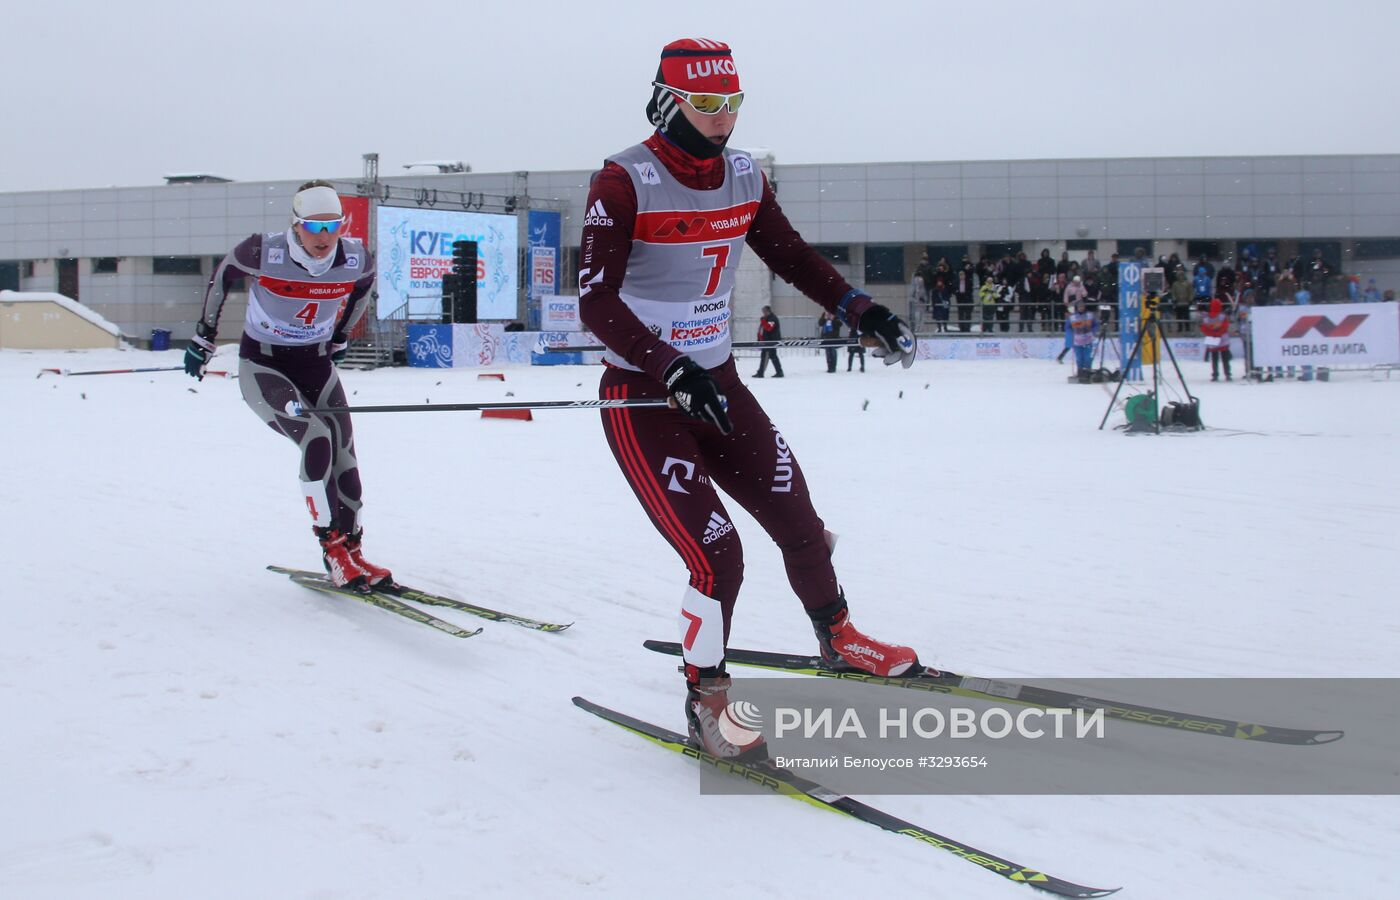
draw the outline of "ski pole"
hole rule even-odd
[[[304,407],[298,404],[292,404],[292,414],[299,416],[309,414],[405,412],[451,411],[519,410],[554,409],[598,409],[664,407],[674,405],[671,399],[656,398],[652,399],[620,399],[463,403],[329,407]]]
[[[879,347],[878,339],[854,338],[831,338],[827,339],[811,338],[809,339],[787,339],[775,341],[741,341],[730,344],[733,349],[773,349],[796,348],[834,348],[847,347],[860,343],[868,347]],[[594,352],[606,350],[604,345],[571,346],[547,345],[541,340],[537,346],[536,352]]]
[[[184,365],[179,366],[97,370],[72,371],[67,369],[47,368],[41,369],[36,378],[46,373],[51,373],[66,376],[101,375],[147,373],[173,371],[184,371]],[[227,377],[231,374],[226,371],[214,370],[205,371],[206,375]]]

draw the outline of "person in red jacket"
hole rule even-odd
[[[1211,301],[1207,315],[1202,317],[1200,325],[1207,354],[1210,358],[1212,371],[1211,380],[1218,381],[1222,361],[1226,381],[1232,380],[1231,369],[1231,354],[1229,342],[1229,334],[1230,320],[1221,297],[1216,295]]]
[[[604,431],[618,465],[652,523],[690,571],[679,617],[687,692],[685,709],[692,742],[719,757],[757,759],[767,756],[761,735],[728,740],[718,727],[730,684],[724,655],[744,568],[742,544],[719,491],[749,512],[781,550],[790,584],[812,622],[823,661],[829,667],[896,677],[921,671],[913,649],[875,640],[854,629],[831,560],[834,541],[816,510],[792,448],[738,376],[731,350],[730,303],[740,256],[749,247],[778,275],[870,340],[887,364],[912,365],[917,343],[907,323],[851,285],[796,232],[777,203],[773,187],[750,155],[727,147],[744,95],[730,48],[719,41],[684,38],[663,47],[646,114],[657,130],[644,141],[610,156],[591,182],[583,226],[579,275],[581,320],[607,346],[600,399],[671,398],[672,407],[616,408],[602,411]],[[903,488],[889,483],[887,499],[897,503]]]
[[[782,340],[780,321],[770,306],[764,306],[758,325],[757,336],[757,341],[768,343],[776,342]],[[774,377],[780,378],[784,377],[781,364],[775,348],[762,348],[759,367],[754,377],[763,378],[768,362],[772,362],[775,372]]]

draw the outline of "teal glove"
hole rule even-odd
[[[196,332],[187,346],[184,359],[184,369],[187,374],[202,381],[210,361],[216,349],[212,339],[214,335],[214,330],[208,328],[202,320],[196,327]]]

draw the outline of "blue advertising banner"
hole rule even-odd
[[[518,300],[518,224],[515,216],[432,209],[378,206],[377,215],[379,317],[408,314],[408,318],[435,318],[441,315],[442,275],[451,272],[454,241],[470,240],[478,243],[477,297],[478,317],[482,320],[515,320]]]
[[[1125,365],[1122,375],[1124,381],[1142,381],[1142,362],[1140,358],[1134,358],[1129,366],[1125,364],[1137,343],[1141,328],[1142,284],[1142,264],[1135,262],[1119,262],[1119,305],[1120,349]]]
[[[431,325],[409,325],[407,336],[407,355],[409,365],[414,367],[453,368],[453,326],[449,324],[433,324]]]
[[[528,276],[527,292],[529,315],[528,328],[540,328],[540,298],[557,294],[562,254],[562,213],[555,211],[529,210],[527,232],[527,252],[526,269]]]

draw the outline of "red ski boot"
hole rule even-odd
[[[346,536],[346,547],[354,564],[366,574],[369,585],[374,587],[394,585],[391,570],[376,565],[366,560],[362,553],[361,545],[363,530],[359,529],[352,534]]]
[[[895,677],[918,674],[921,670],[916,653],[913,649],[876,640],[861,633],[850,623],[848,611],[843,599],[838,610],[828,619],[814,619],[814,627],[820,644],[822,661],[833,670],[860,671],[883,677]]]
[[[338,587],[363,588],[368,587],[368,573],[357,564],[348,548],[346,536],[332,528],[315,528],[314,530],[321,544],[323,552],[323,562],[331,583]]]
[[[766,743],[761,733],[745,725],[731,710],[727,692],[731,684],[731,678],[719,668],[702,670],[687,664],[684,669],[687,678],[688,692],[685,710],[691,742],[705,752],[719,758],[752,764],[769,759]]]

